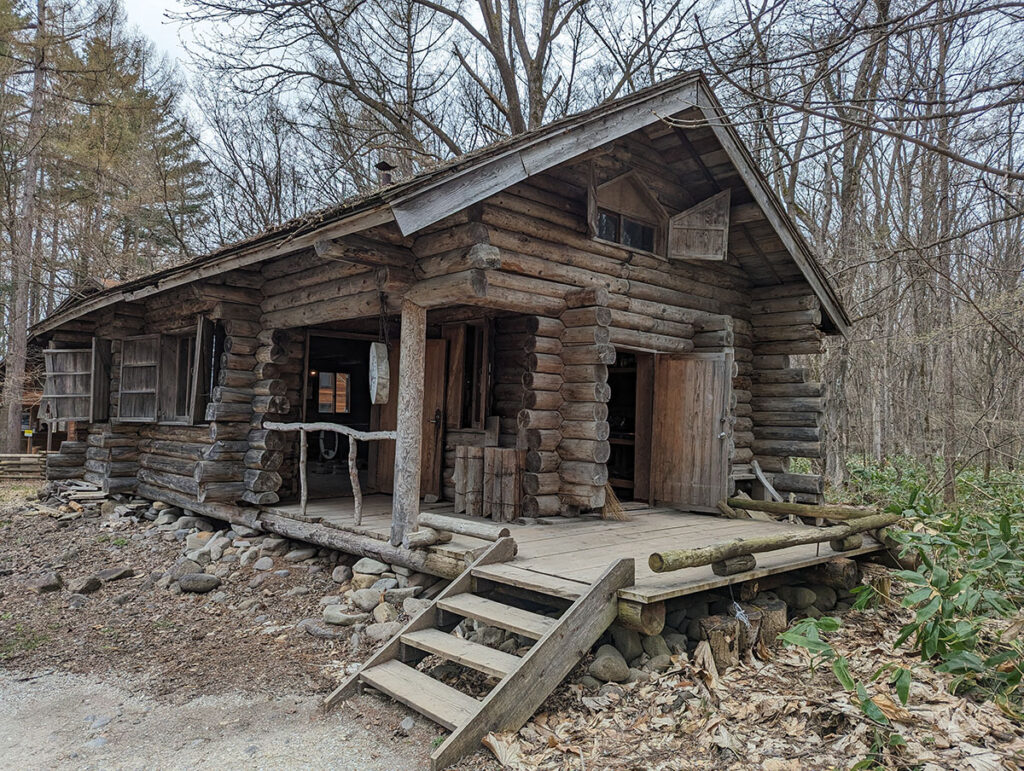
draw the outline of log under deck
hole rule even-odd
[[[615,559],[634,558],[636,569],[635,585],[619,591],[619,597],[645,603],[653,603],[770,575],[801,569],[840,556],[853,556],[877,551],[882,547],[867,534],[862,548],[837,554],[826,544],[798,546],[756,555],[756,569],[730,577],[717,577],[708,566],[656,574],[647,566],[651,551],[699,547],[740,538],[758,537],[788,530],[804,530],[804,526],[752,520],[736,520],[669,509],[638,507],[628,509],[629,521],[612,521],[589,517],[544,519],[535,524],[507,524],[518,546],[517,556],[506,564],[535,574],[539,584],[549,577],[577,582],[582,586],[594,582]],[[336,498],[308,502],[306,517],[342,524],[348,529],[386,539],[391,525],[391,496],[376,495],[365,498],[361,527],[352,526],[352,499]],[[479,539],[455,534],[451,542],[430,547],[432,551],[459,559],[471,558],[490,544]],[[280,504],[266,509],[284,516],[299,514],[299,505]],[[423,510],[454,516],[450,504],[423,504]]]

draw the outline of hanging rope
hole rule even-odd
[[[389,326],[387,308],[387,295],[383,292],[379,292],[379,337],[389,351],[391,350],[389,334]]]

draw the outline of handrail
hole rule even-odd
[[[339,424],[323,422],[304,423],[298,422],[287,423],[267,421],[263,425],[266,429],[276,431],[298,431],[300,435],[300,454],[299,463],[300,485],[300,508],[302,516],[306,515],[308,499],[307,470],[307,433],[311,431],[330,431],[347,436],[349,441],[348,456],[348,466],[354,501],[354,523],[361,526],[362,494],[358,479],[357,458],[357,440],[372,441],[396,440],[396,431],[380,431],[366,432]]]

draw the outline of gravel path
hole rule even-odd
[[[0,766],[22,770],[64,768],[143,769],[219,769],[244,767],[255,769],[335,769],[339,771],[394,771],[425,768],[437,729],[418,717],[409,737],[393,730],[409,712],[371,697],[360,699],[357,707],[343,706],[324,718],[317,713],[318,698],[303,696],[276,698],[230,693],[196,698],[177,705],[139,695],[129,682],[111,683],[92,676],[52,673],[31,677],[0,671]]]

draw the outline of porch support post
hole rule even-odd
[[[393,492],[393,510],[390,543],[400,547],[407,533],[415,531],[419,509],[420,493],[425,351],[426,347],[426,309],[407,299],[402,301],[396,441]]]

